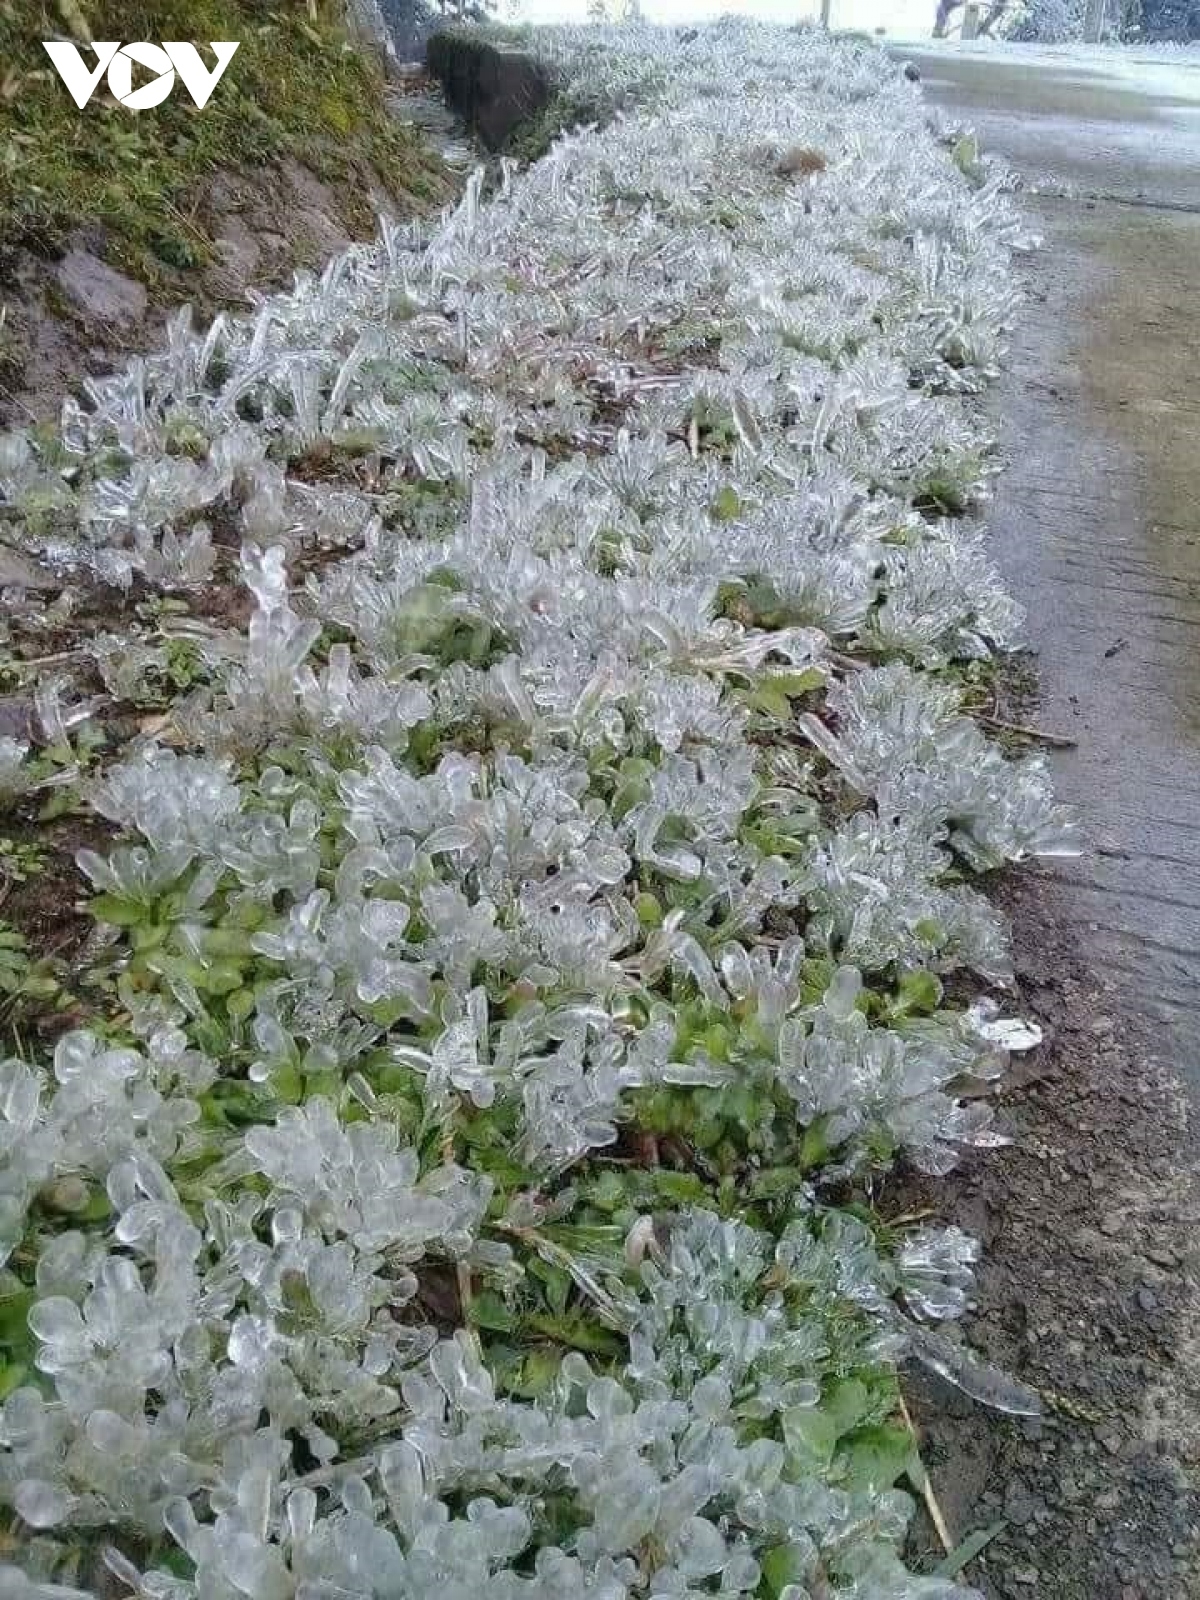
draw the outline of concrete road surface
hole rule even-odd
[[[1200,54],[928,45],[901,50],[920,67],[928,99],[1018,169],[1028,187],[1020,201],[1046,246],[1029,273],[1029,293],[996,400],[1006,463],[990,518],[997,558],[1029,614],[1029,636],[1040,657],[1042,700],[1035,720],[1078,741],[1077,748],[1052,754],[1060,792],[1081,810],[1094,849],[1059,873],[1085,958],[1135,1008],[1157,1020],[1157,1053],[1176,1066],[1200,1099],[1200,98]]]

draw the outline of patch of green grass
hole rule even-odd
[[[380,69],[331,21],[337,5],[326,0],[315,24],[302,0],[0,0],[0,282],[22,248],[53,257],[82,224],[103,226],[108,260],[152,286],[171,271],[205,264],[212,251],[196,208],[205,178],[221,169],[262,169],[291,156],[335,188],[346,224],[368,230],[373,219],[368,177],[373,172],[394,196],[421,204],[442,194],[441,165],[418,137],[388,114]],[[42,39],[73,38],[89,62],[92,52],[80,41],[87,34],[102,39],[191,40],[208,56],[209,41],[234,39],[240,47],[202,113],[179,85],[162,106],[140,114],[126,112],[110,97],[103,79],[88,107],[78,110],[41,47]]]
[[[46,854],[35,845],[0,836],[0,880],[5,879],[17,883],[24,883],[44,870],[46,863]]]
[[[7,306],[0,306],[0,388],[16,388],[23,382],[25,367],[25,354],[21,344],[9,322]]]

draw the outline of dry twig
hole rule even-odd
[[[934,1490],[928,1472],[922,1464],[921,1481],[921,1492],[929,1516],[945,1553],[949,1554],[955,1547],[955,1541]],[[899,1407],[901,1416],[913,1439],[915,1447],[918,1443],[917,1430],[902,1394],[899,1394]]]
[[[1012,722],[987,713],[979,713],[979,720],[997,731],[1011,733],[1054,748],[1072,749],[1077,747],[1077,741],[1071,737],[1053,733],[1028,725]]]

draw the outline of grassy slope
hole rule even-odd
[[[109,261],[154,288],[168,270],[203,265],[211,248],[193,209],[201,184],[216,170],[263,167],[291,156],[344,195],[344,222],[369,229],[371,218],[367,176],[372,173],[395,198],[419,205],[441,193],[439,165],[419,141],[388,114],[376,64],[352,49],[330,18],[337,8],[326,2],[315,25],[303,0],[20,0],[0,0],[0,287],[23,250],[55,256],[71,231],[85,224],[102,224]],[[103,105],[103,85],[85,111],[78,111],[41,49],[41,39],[87,36],[105,39],[239,40],[241,46],[202,115],[179,88],[159,109],[137,117]]]

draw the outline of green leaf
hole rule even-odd
[[[531,1350],[525,1356],[513,1384],[513,1391],[529,1399],[540,1398],[548,1394],[557,1378],[561,1365],[561,1353],[550,1347],[542,1346]]]
[[[943,985],[934,972],[922,969],[905,973],[899,980],[896,1009],[908,1014],[930,1015],[936,1010],[942,999]]]
[[[568,1272],[555,1264],[535,1258],[529,1261],[528,1268],[530,1274],[540,1280],[543,1287],[544,1299],[551,1312],[560,1317],[565,1310],[571,1289],[571,1279]]]
[[[0,1401],[4,1400],[24,1383],[30,1372],[29,1367],[23,1363],[8,1364],[0,1358]]]
[[[611,1170],[606,1170],[600,1174],[590,1187],[588,1197],[593,1205],[599,1210],[610,1213],[616,1210],[626,1202],[626,1188],[620,1174]]]
[[[819,1003],[826,992],[832,980],[835,968],[834,963],[826,957],[809,957],[803,964],[801,976],[802,980],[801,997],[802,1004],[809,1005]]]
[[[934,1570],[934,1575],[939,1577],[954,1578],[996,1538],[1007,1528],[1007,1522],[1003,1518],[987,1528],[974,1531],[963,1539]]]
[[[821,1406],[833,1421],[840,1436],[851,1432],[868,1414],[873,1408],[872,1397],[866,1385],[857,1378],[846,1378],[835,1383],[822,1398]]]
[[[804,1177],[801,1169],[796,1166],[766,1167],[756,1174],[752,1183],[750,1193],[753,1200],[771,1200],[790,1196],[803,1187]]]
[[[831,1149],[826,1136],[827,1118],[818,1118],[804,1132],[799,1155],[799,1166],[804,1171],[808,1171],[820,1165],[828,1158]]]
[[[592,1316],[578,1312],[569,1312],[560,1316],[531,1314],[525,1318],[525,1324],[530,1330],[556,1342],[584,1352],[613,1357],[623,1348],[622,1342],[616,1334],[598,1324]]]
[[[243,987],[243,972],[240,967],[230,961],[216,961],[206,966],[198,962],[191,965],[197,969],[191,975],[193,981],[202,993],[219,997],[232,994]]]
[[[243,986],[226,997],[226,1011],[231,1020],[244,1021],[251,1015],[255,1008],[256,996],[252,989]]]
[[[85,1206],[77,1215],[77,1221],[92,1223],[103,1223],[112,1215],[112,1207],[105,1190],[97,1188],[92,1190]]]
[[[113,894],[102,894],[91,900],[89,910],[97,919],[119,927],[131,927],[145,920],[147,915],[146,909],[135,902]]]
[[[509,1332],[515,1327],[515,1318],[511,1309],[500,1296],[491,1291],[485,1290],[474,1297],[470,1306],[470,1320],[476,1326],[493,1332]]]
[[[652,1174],[653,1187],[657,1194],[664,1202],[679,1208],[690,1205],[702,1205],[708,1197],[708,1191],[700,1178],[692,1172],[677,1172],[665,1169],[659,1169]]]
[[[723,523],[735,520],[741,512],[742,504],[737,492],[731,485],[725,485],[716,494],[710,508],[710,513],[715,521]]]
[[[839,1450],[836,1463],[842,1487],[876,1493],[892,1488],[906,1472],[912,1449],[912,1438],[908,1429],[895,1424],[883,1424],[854,1430]]]
[[[783,720],[789,720],[792,713],[791,700],[804,695],[824,686],[827,680],[825,671],[817,666],[799,670],[777,671],[768,670],[760,673],[755,680],[750,700],[751,705]]]
[[[791,706],[786,694],[780,691],[769,680],[758,685],[751,697],[751,706],[783,722],[791,716]]]
[[[31,1339],[27,1323],[28,1313],[37,1297],[36,1290],[30,1288],[0,1299],[0,1346],[12,1349],[24,1349],[30,1347]]]
[[[639,923],[644,928],[660,927],[664,919],[664,914],[662,906],[656,896],[648,892],[641,892],[635,900],[635,908]]]
[[[777,1597],[790,1586],[802,1584],[808,1569],[800,1548],[791,1544],[782,1544],[774,1547],[765,1554],[761,1563],[762,1576],[769,1594]]]
[[[827,677],[825,670],[819,667],[813,666],[802,669],[772,674],[772,681],[779,690],[791,698],[796,698],[823,687],[826,683]]]
[[[784,1441],[796,1465],[806,1472],[824,1472],[832,1461],[839,1434],[836,1421],[821,1407],[794,1407],[784,1412],[782,1418]]]
[[[951,158],[962,174],[970,179],[978,178],[980,165],[978,141],[972,132],[959,138],[952,148]]]

